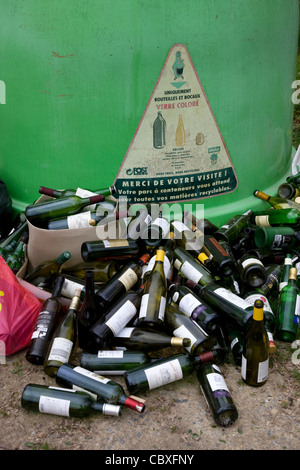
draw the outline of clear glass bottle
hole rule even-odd
[[[63,264],[71,258],[71,252],[65,251],[55,259],[46,261],[29,271],[25,277],[26,281],[40,288],[51,288],[54,280],[60,274]]]

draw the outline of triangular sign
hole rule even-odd
[[[114,182],[120,198],[130,203],[171,202],[179,202],[216,196],[234,191],[238,184],[236,175],[225,144],[203,88],[186,47],[182,44],[175,44],[170,50],[152,94]]]

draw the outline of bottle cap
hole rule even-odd
[[[203,263],[204,264],[206,260],[209,260],[209,257],[203,252],[199,254],[198,257],[199,261]]]
[[[162,262],[164,261],[164,257],[165,253],[164,249],[159,248],[156,253],[156,261],[162,261]]]
[[[267,200],[266,201],[268,200],[270,196],[263,192],[256,190],[255,192],[254,190],[254,195],[259,198],[263,200]]]
[[[180,346],[189,347],[191,344],[191,342],[189,338],[185,338],[173,337],[171,339],[171,345],[174,346]]]
[[[291,269],[290,267],[289,274],[289,279],[292,279],[297,280],[297,268],[292,267]]]
[[[127,407],[136,411],[140,413],[143,413],[145,408],[145,404],[141,401],[138,399],[130,397],[127,397],[124,404]]]
[[[262,300],[258,299],[257,299],[254,304],[253,315],[253,319],[257,321],[259,321],[263,320],[264,316],[263,307],[264,309],[264,303]]]

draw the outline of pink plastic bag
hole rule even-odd
[[[0,342],[5,345],[5,354],[8,356],[28,346],[42,305],[40,301],[30,292],[21,285],[15,275],[0,255]]]

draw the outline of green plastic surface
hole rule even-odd
[[[112,184],[138,125],[170,49],[176,43],[185,43],[201,81],[225,142],[238,179],[238,188],[232,193],[198,201],[205,204],[205,216],[220,224],[230,216],[261,204],[252,196],[255,188],[273,194],[291,170],[292,146],[292,83],[295,79],[299,16],[297,0],[192,0],[188,2],[160,0],[50,0],[0,0],[0,79],[5,87],[5,103],[0,100],[0,175],[7,185],[16,210],[21,210],[38,198],[40,185],[61,189],[80,187],[93,190]]]

